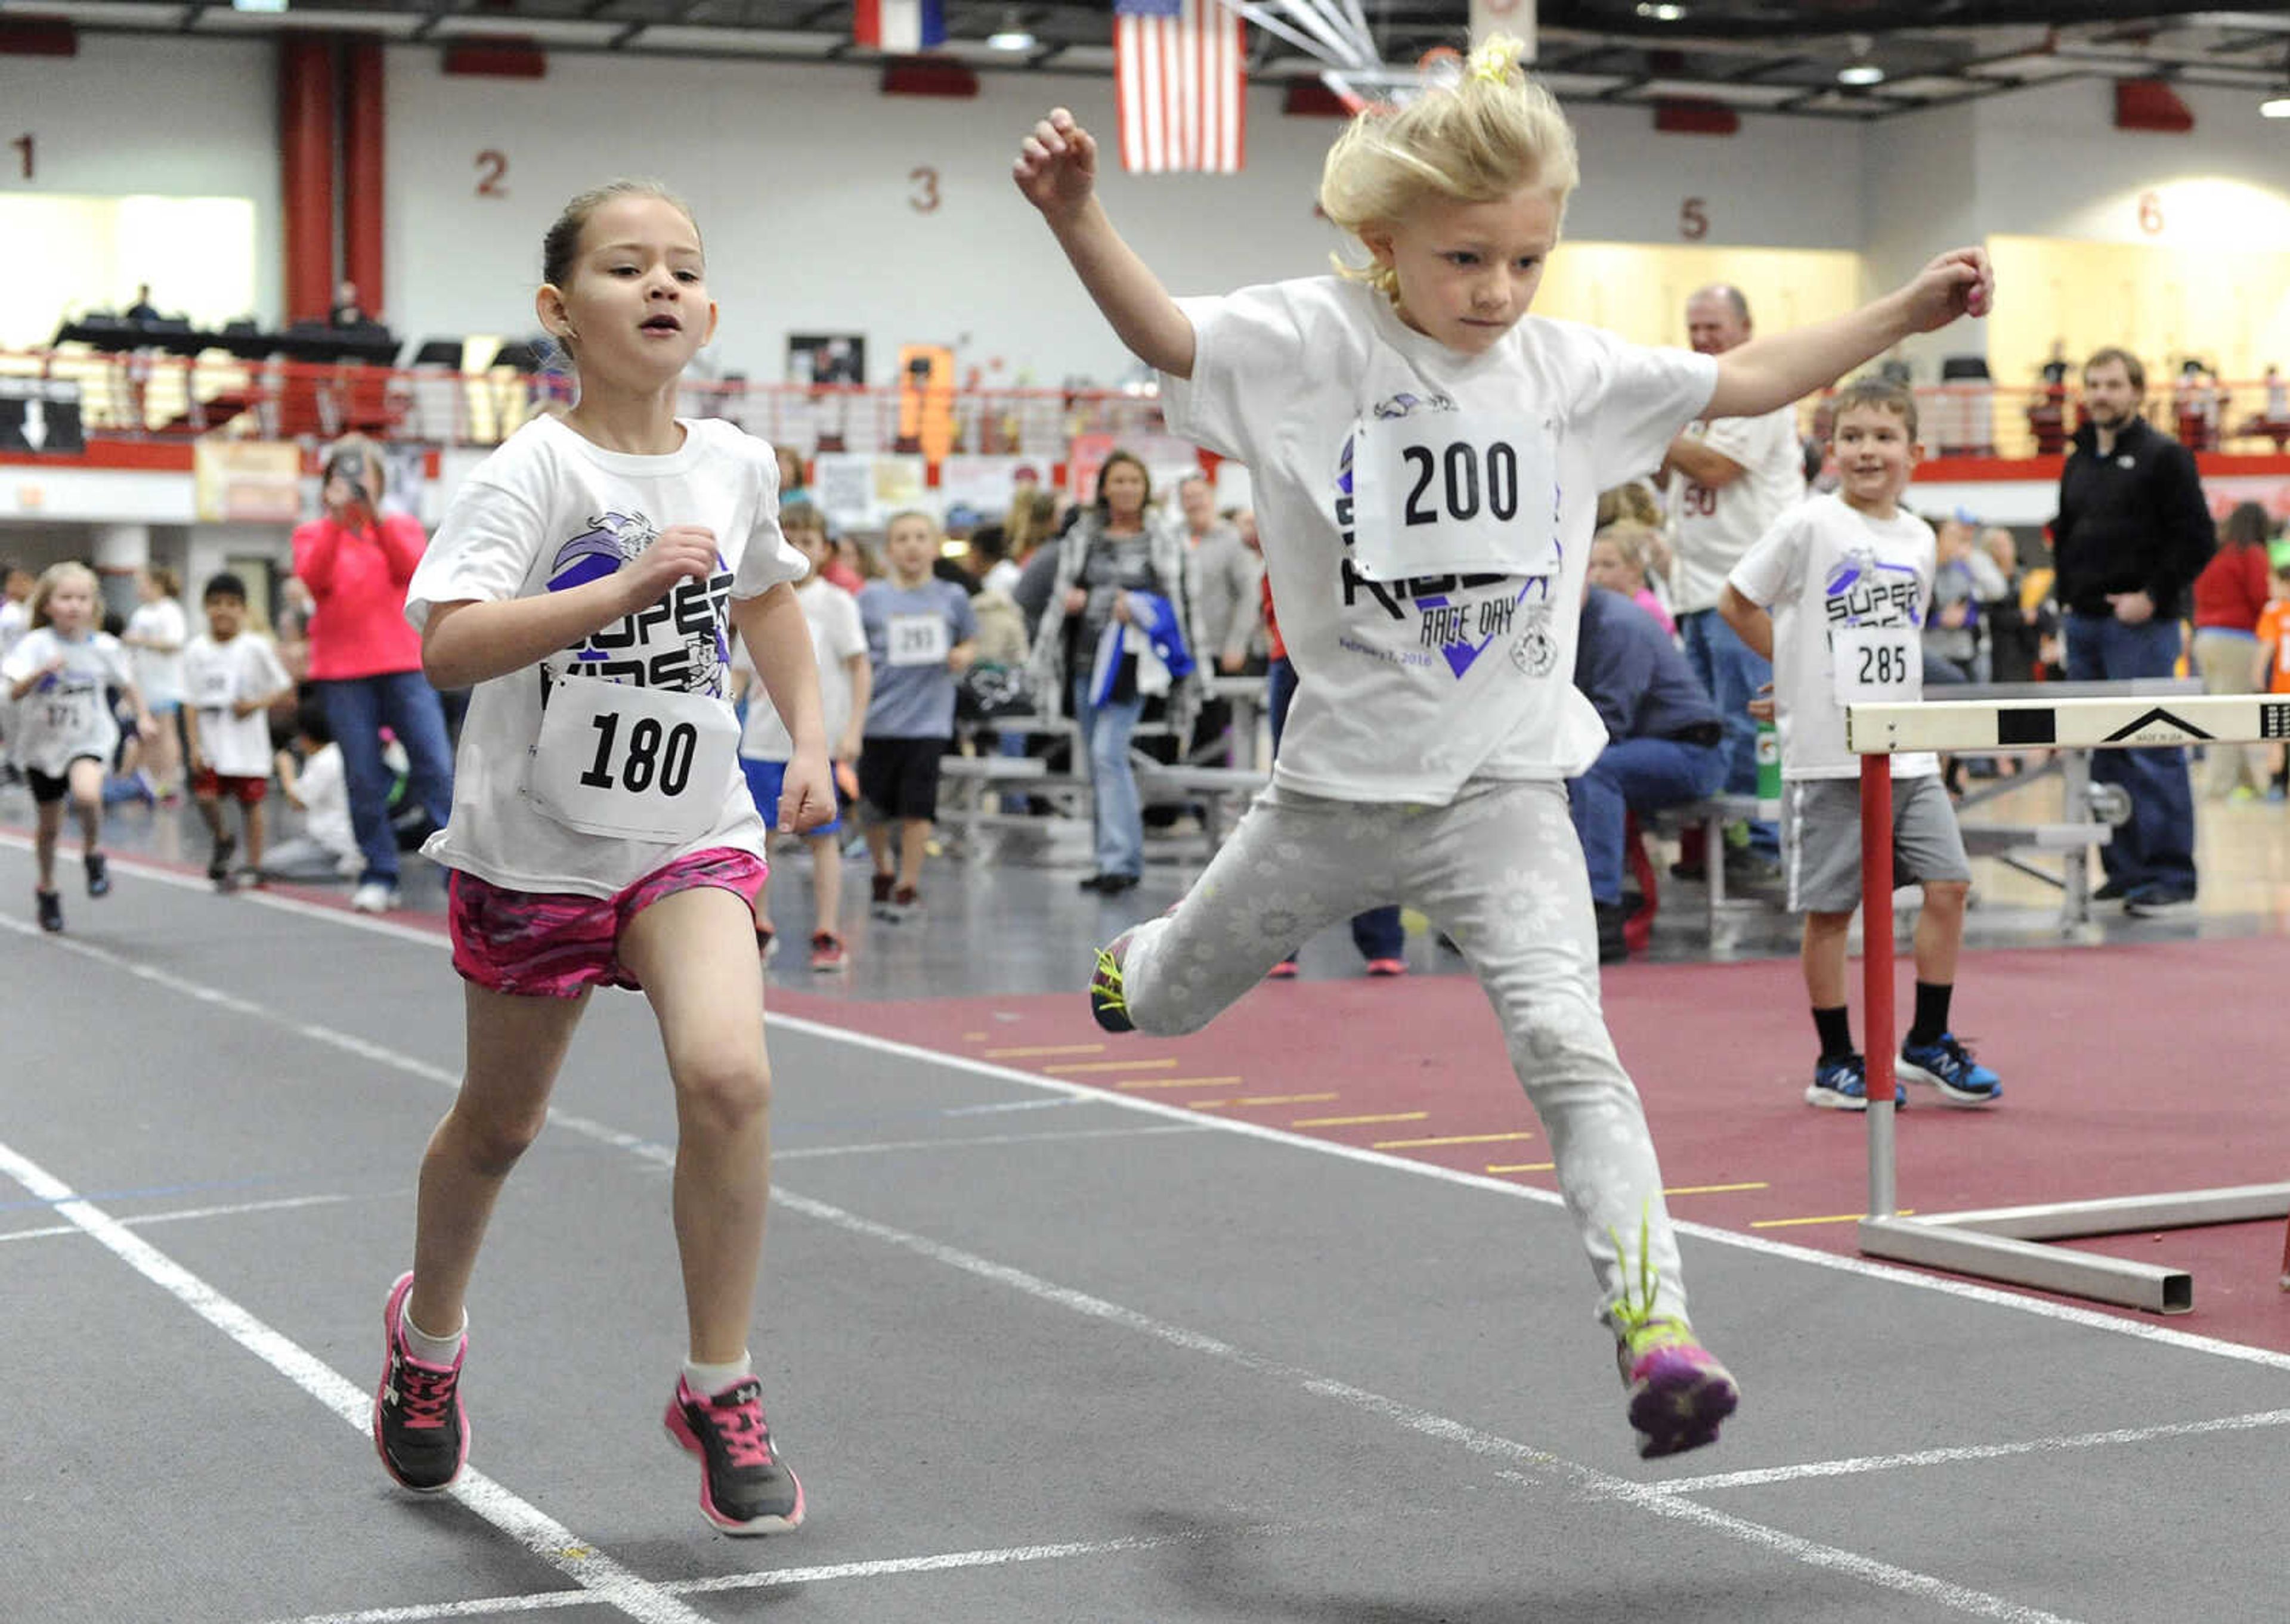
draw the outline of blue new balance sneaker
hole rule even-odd
[[[1807,1103],[1819,1108],[1864,1112],[1868,1103],[1864,1059],[1856,1053],[1839,1058],[1825,1058],[1817,1062],[1814,1078],[1805,1092]],[[1896,1108],[1905,1105],[1905,1090],[1896,1079],[1894,1100]]]
[[[1903,1044],[1897,1064],[1902,1077],[1934,1085],[1948,1100],[1966,1104],[1987,1104],[2001,1097],[2001,1083],[1997,1072],[1978,1063],[1953,1035],[1945,1033],[1930,1044]]]

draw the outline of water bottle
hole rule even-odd
[[[1766,821],[1778,820],[1782,809],[1782,764],[1777,729],[1771,720],[1761,720],[1756,724],[1755,756],[1759,820]]]

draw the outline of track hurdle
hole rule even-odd
[[[1892,755],[1912,751],[1995,753],[2290,740],[2290,699],[2233,695],[2158,698],[2128,692],[2118,696],[2017,700],[1853,703],[1846,707],[1847,747],[1861,756],[1862,845],[1868,1108],[1869,1212],[1858,1227],[1859,1250],[1869,1255],[2166,1314],[2190,1311],[2194,1284],[2188,1271],[2118,1260],[2044,1244],[2071,1238],[2290,1216],[2290,1182],[1907,1217],[1900,1216],[1894,1156],[1895,1045]],[[2285,1285],[2290,1287],[2290,1254],[2285,1254]]]

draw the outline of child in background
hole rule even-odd
[[[362,860],[350,815],[342,756],[321,701],[307,697],[297,708],[294,748],[277,751],[274,766],[286,800],[304,815],[303,832],[272,847],[260,872],[269,878],[327,880],[356,877]]]
[[[716,329],[699,229],[688,208],[647,183],[619,181],[574,197],[543,236],[536,317],[574,368],[577,404],[526,422],[466,478],[408,586],[405,615],[420,630],[423,672],[437,687],[472,687],[449,823],[423,850],[452,872],[448,917],[468,1028],[462,1085],[421,1162],[412,1261],[385,1297],[385,1363],[372,1412],[376,1449],[393,1480],[420,1492],[443,1491],[462,1472],[471,1432],[459,1396],[470,1280],[502,1184],[539,1132],[590,992],[599,986],[642,990],[658,1024],[678,1124],[671,1200],[683,1294],[685,1358],[662,1420],[670,1441],[700,1461],[700,1509],[711,1525],[738,1537],[791,1531],[805,1518],[803,1487],[775,1451],[749,1347],[769,1191],[770,1071],[752,904],[765,877],[766,833],[737,764],[738,727],[727,693],[731,636],[745,642],[796,744],[780,797],[781,828],[799,832],[833,814],[833,796],[808,631],[790,585],[805,570],[778,527],[773,448],[724,420],[675,416],[683,372]],[[608,1422],[582,1403],[580,1425]]]
[[[2257,645],[2251,673],[2252,691],[2290,695],[2290,539],[2276,540],[2269,545],[2270,596],[2254,628]],[[2290,793],[2290,748],[2277,744],[2269,764],[2269,785],[2264,796],[2269,802],[2282,803]]]
[[[107,686],[120,691],[139,734],[152,732],[155,724],[141,701],[126,651],[99,626],[100,584],[93,571],[76,562],[51,565],[38,579],[26,602],[28,629],[0,662],[0,691],[15,704],[14,722],[19,732],[12,756],[26,776],[36,804],[36,912],[43,930],[60,932],[64,924],[53,869],[66,797],[83,831],[85,885],[90,898],[106,897],[112,887],[100,842],[103,780],[123,732],[106,697]]]
[[[871,898],[875,917],[890,924],[909,919],[919,902],[919,878],[935,814],[941,757],[952,747],[957,677],[968,668],[974,654],[977,622],[966,592],[933,572],[941,541],[936,524],[925,514],[906,511],[892,517],[885,534],[886,577],[869,582],[857,597],[872,668],[872,688],[857,777],[867,810],[866,835],[873,865]],[[896,822],[898,844],[893,859],[892,823]]]
[[[188,636],[188,620],[180,600],[180,580],[172,569],[151,565],[138,575],[139,606],[129,618],[121,642],[131,649],[140,690],[158,727],[149,742],[141,789],[155,804],[172,804],[180,795],[182,762],[179,726],[183,692],[183,657]]]
[[[1596,757],[1603,729],[1570,680],[1596,493],[1652,467],[1690,420],[1770,412],[1917,332],[1985,310],[1992,282],[1979,250],[1943,255],[1907,287],[1850,316],[1708,356],[1637,346],[1590,327],[1528,316],[1579,172],[1573,135],[1553,98],[1520,68],[1521,42],[1496,35],[1475,48],[1456,84],[1352,119],[1324,165],[1319,206],[1368,256],[1341,277],[1303,278],[1178,302],[1119,236],[1095,193],[1097,145],[1064,108],[1053,110],[1022,143],[1013,172],[1116,334],[1161,376],[1161,406],[1172,431],[1249,468],[1286,648],[1301,680],[1272,782],[1173,911],[1122,933],[1099,953],[1090,1001],[1101,1027],[1165,1035],[1197,1029],[1250,989],[1301,934],[1374,902],[1418,905],[1457,940],[1499,1013],[1516,1073],[1546,1128],[1567,1208],[1593,1271],[1644,1457],[1712,1444],[1739,1390],[1690,1328],[1679,1259],[1642,1105],[1602,1020],[1593,911],[1563,782]]]
[[[267,636],[246,630],[247,596],[244,582],[234,573],[221,572],[210,579],[202,594],[208,630],[192,640],[184,653],[184,675],[192,793],[200,816],[213,840],[207,877],[226,889],[233,883],[232,860],[239,841],[226,830],[220,803],[227,796],[240,805],[248,882],[260,884],[265,839],[264,804],[273,762],[267,711],[293,691],[293,684]]]
[[[1620,593],[1638,605],[1674,637],[1677,633],[1676,620],[1649,585],[1648,568],[1658,547],[1658,535],[1650,526],[1625,519],[1608,525],[1593,534],[1587,569],[1591,586]]]
[[[1790,508],[1734,567],[1718,609],[1748,645],[1774,663],[1773,713],[1779,732],[1784,784],[1784,857],[1789,908],[1806,913],[1801,958],[1821,1050],[1805,1098],[1817,1108],[1866,1110],[1865,1060],[1852,1041],[1847,1004],[1847,945],[1852,917],[1861,900],[1860,758],[1846,749],[1846,704],[1919,700],[1937,555],[1933,528],[1899,506],[1917,460],[1918,408],[1908,388],[1872,378],[1846,384],[1834,397],[1832,444],[1840,487]],[[1984,1105],[2000,1097],[2000,1081],[1950,1032],[1950,1008],[1971,873],[1952,804],[1930,752],[1892,755],[1895,874],[1900,883],[1921,882],[1924,898],[1915,932],[1916,1012],[1897,1060],[1900,1077],[1932,1084],[1951,1102]]]
[[[833,553],[824,525],[807,504],[791,504],[781,511],[782,531],[809,562],[810,572],[795,588],[810,631],[818,671],[822,722],[839,779],[860,756],[862,722],[871,696],[872,675],[864,628],[853,596],[824,578],[821,568]],[[740,752],[741,766],[758,810],[767,824],[776,828],[782,782],[794,749],[792,738],[758,683],[752,656],[743,642],[734,653],[734,690],[748,699]],[[802,836],[813,860],[813,928],[810,940],[809,968],[815,972],[833,973],[847,968],[847,949],[840,930],[842,822],[838,814]],[[763,958],[771,959],[775,941],[763,892],[757,899],[757,931]]]

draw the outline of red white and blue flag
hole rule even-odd
[[[1114,0],[1117,92],[1123,166],[1131,172],[1238,172],[1244,164],[1245,67],[1243,19],[1219,0]]]
[[[891,53],[911,53],[942,44],[946,36],[943,0],[854,0],[853,38],[856,44]]]

